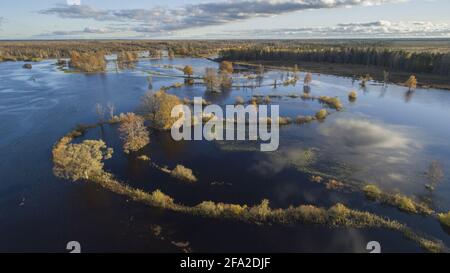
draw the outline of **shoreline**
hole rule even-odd
[[[283,69],[291,71],[294,65],[298,66],[299,71],[339,76],[359,79],[359,77],[368,74],[374,79],[372,80],[383,82],[384,78],[383,71],[386,70],[379,67],[358,65],[327,63],[303,62],[267,61],[257,61],[253,62],[228,60],[235,64],[243,66],[251,66],[253,67],[262,65],[267,69]],[[390,75],[390,79],[389,83],[398,85],[405,86],[404,82],[412,75],[416,75],[418,82],[417,87],[428,89],[437,89],[450,90],[450,78],[430,74],[405,72],[401,71],[389,71]],[[217,59],[214,61],[218,62],[221,60]]]

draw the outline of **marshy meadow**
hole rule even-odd
[[[98,252],[367,252],[366,246],[369,241],[379,241],[384,252],[448,252],[450,244],[450,145],[450,129],[445,122],[450,116],[449,67],[447,46],[441,46],[433,53],[420,53],[419,49],[398,50],[398,43],[380,47],[353,45],[307,44],[300,49],[297,43],[201,41],[131,42],[122,41],[84,42],[0,42],[0,153],[3,158],[0,164],[0,234],[0,251],[59,251],[70,240],[82,242],[84,251]],[[193,106],[195,97],[202,97],[202,105],[257,107],[261,105],[279,105],[280,117],[267,123],[279,125],[279,147],[275,152],[261,152],[258,141],[194,140],[174,141],[169,130],[177,119],[170,115],[175,105]],[[205,113],[197,123],[205,123],[218,118]],[[237,125],[235,120],[223,119],[218,121]]]

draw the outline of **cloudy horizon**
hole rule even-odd
[[[163,7],[155,1],[134,0],[127,3],[126,8],[119,0],[45,0],[39,1],[17,0],[12,3],[3,4],[0,13],[0,39],[108,39],[119,38],[142,39],[264,39],[302,39],[325,38],[450,38],[450,20],[445,11],[450,8],[450,1],[436,0],[291,0],[251,0],[191,1],[187,5],[185,1],[175,0]]]

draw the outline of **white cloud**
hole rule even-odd
[[[152,32],[173,31],[191,28],[224,24],[257,17],[267,17],[292,12],[310,9],[327,9],[343,7],[380,5],[385,3],[402,2],[406,0],[295,0],[291,1],[281,0],[247,0],[243,1],[229,0],[230,1],[212,2],[192,5],[188,5],[178,8],[164,8],[158,7],[150,9],[132,9],[110,10],[98,9],[85,5],[61,5],[48,9],[40,11],[41,14],[54,15],[64,18],[75,19],[93,19],[99,21],[117,21],[129,23],[131,28],[139,32]]]
[[[259,29],[248,31],[237,31],[227,33],[230,35],[264,38],[273,38],[277,37],[288,38],[380,38],[435,37],[450,37],[450,25],[445,23],[438,23],[417,21],[405,22],[393,22],[380,20],[380,21],[360,23],[347,23],[324,27],[324,26],[283,29]]]

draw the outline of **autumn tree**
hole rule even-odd
[[[409,91],[416,89],[417,85],[417,80],[415,76],[416,75],[411,75],[408,80],[407,80],[405,84],[406,84],[406,85],[409,89]]]
[[[104,57],[105,56],[104,52],[82,53],[75,51],[70,51],[70,59],[69,66],[83,72],[104,72],[106,69],[106,61]]]
[[[365,75],[361,77],[360,78],[360,86],[362,87],[366,87],[367,82],[373,80],[373,78],[368,74]]]
[[[205,74],[203,79],[208,91],[216,92],[219,91],[219,88],[221,84],[220,78],[219,80],[217,73],[217,70],[213,68],[206,68],[205,70]]]
[[[307,73],[305,76],[304,80],[304,84],[308,86],[312,81],[312,75],[311,73]]]
[[[171,113],[172,109],[177,105],[182,104],[181,100],[176,96],[168,94],[163,90],[156,91],[158,92],[149,91],[143,96],[142,103],[142,109],[145,115],[145,117],[151,121],[153,126],[158,129],[165,130],[170,129],[174,122],[179,118],[172,118]]]
[[[222,61],[220,64],[220,72],[230,74],[234,73],[233,72],[233,64],[230,62],[226,61]]]
[[[120,121],[121,121],[119,129],[120,135],[123,142],[123,148],[125,153],[134,152],[139,150],[145,146],[150,142],[149,133],[147,129],[144,124],[144,118],[140,116],[133,113],[129,113],[125,114],[120,114]]]
[[[53,150],[54,174],[59,177],[75,181],[82,180],[88,180],[103,173],[103,161],[112,157],[113,150],[111,148],[107,148],[105,143],[101,140],[86,140],[81,143],[77,144],[68,143],[68,144],[56,146]]]
[[[169,49],[168,52],[169,59],[174,59],[175,58],[175,54],[173,50],[174,49]]]
[[[186,65],[183,69],[184,76],[185,75],[189,78],[191,78],[194,72],[193,69],[193,67],[189,65]]]
[[[117,54],[117,60],[119,67],[119,68],[123,69],[128,68],[133,68],[138,60],[138,54],[135,52],[124,51]]]

